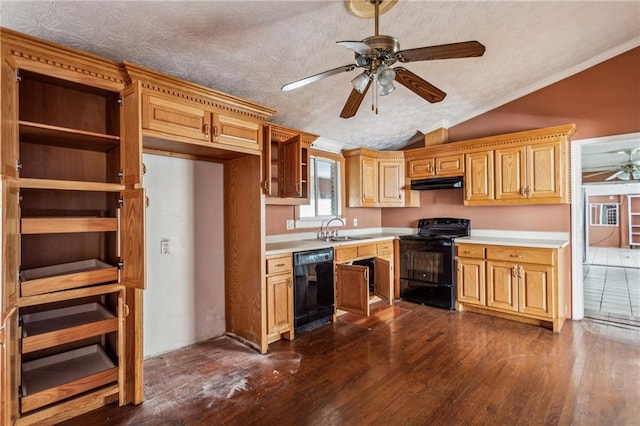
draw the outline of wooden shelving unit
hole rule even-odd
[[[633,194],[631,195],[627,195],[628,216],[629,232],[629,244],[631,248],[640,247],[640,194]]]

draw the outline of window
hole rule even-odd
[[[299,218],[302,220],[319,219],[323,219],[340,216],[341,212],[340,193],[340,161],[334,159],[317,156],[311,156],[309,192],[310,204],[299,206]]]
[[[594,226],[619,226],[619,216],[618,212],[619,208],[619,204],[609,204],[592,203],[590,206],[590,224]]]

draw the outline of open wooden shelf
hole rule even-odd
[[[22,315],[22,353],[27,353],[95,336],[118,331],[118,320],[116,316],[99,304],[94,302],[63,308]]]
[[[97,259],[89,259],[80,261],[20,271],[21,281],[21,296],[25,297],[52,292],[81,287],[95,284],[111,282],[118,280],[118,268]]]
[[[47,179],[25,178],[20,178],[18,183],[19,183],[20,188],[37,189],[66,190],[86,191],[107,192],[120,192],[124,190],[125,186],[121,184],[97,182],[76,181]]]
[[[44,145],[48,145],[101,152],[107,152],[119,146],[120,140],[119,136],[103,134],[80,130],[26,121],[19,121],[20,142],[25,143],[32,143]]]
[[[80,232],[114,232],[118,230],[118,218],[88,217],[50,217],[44,218],[38,217],[36,218],[25,218],[21,219],[21,232],[23,235],[34,234],[73,233]]]
[[[118,380],[118,369],[98,344],[81,348],[27,362],[22,364],[22,387],[21,412],[25,413],[44,406]]]

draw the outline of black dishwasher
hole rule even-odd
[[[328,248],[294,253],[294,272],[295,276],[294,299],[294,328],[296,334],[308,331],[330,322],[335,312],[334,303],[334,280],[333,261],[334,255],[333,248]]]

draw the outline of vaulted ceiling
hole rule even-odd
[[[350,81],[359,71],[339,74],[289,92],[279,91],[283,84],[323,71],[355,62],[353,52],[334,43],[343,40],[359,40],[374,34],[374,20],[358,18],[349,13],[343,0],[305,1],[235,1],[15,1],[1,1],[0,6],[0,24],[6,27],[116,60],[126,60],[273,107],[278,111],[271,121],[320,135],[328,145],[357,146],[390,149],[401,147],[418,131],[425,133],[441,127],[449,127],[623,52],[640,44],[640,1],[427,1],[401,0],[380,18],[380,33],[395,36],[403,49],[473,40],[478,40],[487,47],[483,57],[407,63],[403,65],[448,94],[441,103],[430,104],[401,85],[390,95],[378,98],[378,115],[371,111],[371,96],[366,97],[356,116],[350,119],[338,118],[351,89]]]

